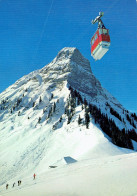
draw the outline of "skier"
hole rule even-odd
[[[8,189],[9,184],[6,184],[6,189]]]
[[[35,181],[36,174],[34,172],[33,178]]]
[[[22,185],[21,184],[21,180],[18,181],[18,186]]]
[[[15,186],[15,182],[14,182],[12,187],[14,187]]]

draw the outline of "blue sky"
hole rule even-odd
[[[77,47],[84,56],[90,61],[92,70],[94,74],[99,80],[104,88],[105,88],[122,103],[125,108],[132,111],[137,111],[137,4],[136,0],[72,0],[1,0],[0,3],[0,93],[22,76],[42,67],[52,61],[59,51],[64,47]],[[90,54],[90,40],[97,28],[97,24],[92,25],[90,21],[98,15],[99,11],[104,11],[104,15],[102,19],[105,25],[110,31],[111,44],[109,52],[99,61],[94,61]]]

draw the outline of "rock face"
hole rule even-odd
[[[69,84],[70,85],[74,88],[84,93],[85,93],[94,98],[97,94],[101,94],[105,96],[105,95],[102,88],[100,83],[94,76],[91,70],[90,64],[88,60],[82,56],[82,55],[77,48],[64,48],[59,52],[57,56],[50,64],[46,66],[42,69],[42,73],[46,72],[44,71],[52,72],[55,77],[56,78],[52,77],[52,81],[56,83],[60,82],[63,80],[67,80]]]

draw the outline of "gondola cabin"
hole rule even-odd
[[[100,60],[105,54],[109,49],[110,45],[110,41],[109,30],[105,28],[98,28],[96,32],[92,38],[91,41],[91,53],[92,57],[96,60]]]

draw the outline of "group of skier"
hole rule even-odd
[[[22,185],[21,184],[21,180],[18,181],[18,186]],[[14,181],[12,188],[14,188],[16,183]],[[10,184],[6,184],[6,189],[8,189],[9,185]]]
[[[18,180],[18,186],[20,186],[22,181],[20,180]],[[35,181],[36,175],[36,174],[34,173],[33,178]],[[14,181],[12,188],[14,188],[16,183]],[[8,189],[9,185],[10,184],[6,184],[6,189]]]

